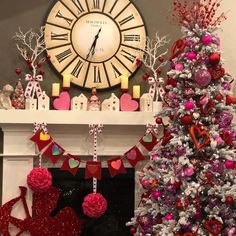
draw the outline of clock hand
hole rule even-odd
[[[98,32],[95,36],[94,40],[91,47],[90,48],[86,58],[86,61],[90,55],[91,51],[93,56],[95,53],[95,49],[97,41],[99,37],[100,31],[101,33],[101,27]]]

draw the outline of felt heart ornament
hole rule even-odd
[[[204,130],[200,130],[202,129],[198,126],[196,125],[192,125],[194,126],[191,126],[189,131],[190,135],[193,140],[195,146],[197,150],[198,150],[202,148],[210,143],[210,138],[208,132]]]
[[[119,170],[121,166],[121,161],[119,158],[118,160],[112,161],[111,164],[112,168],[116,170]]]
[[[136,111],[138,109],[139,105],[137,101],[133,100],[132,99],[131,95],[127,93],[125,93],[121,96],[120,101],[120,105],[121,111]]]
[[[70,96],[68,92],[61,92],[59,98],[57,98],[53,101],[53,105],[54,109],[59,110],[69,110],[70,108]]]
[[[68,162],[70,168],[75,168],[79,166],[80,162],[79,161],[74,159],[75,158],[70,158]]]
[[[218,236],[221,232],[223,227],[222,223],[217,220],[213,219],[209,220],[206,220],[205,223],[205,227],[209,233],[210,233],[214,236]]]
[[[144,136],[143,139],[144,142],[151,143],[153,139],[152,140],[152,136]]]
[[[54,144],[52,148],[52,154],[53,156],[57,156],[61,154],[62,152],[61,148],[59,147],[55,144]]]
[[[136,158],[136,152],[133,148],[131,151],[126,154],[126,157],[130,160],[135,160]]]
[[[50,139],[50,135],[48,134],[43,133],[45,132],[40,132],[40,141],[48,141]]]

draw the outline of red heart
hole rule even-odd
[[[209,233],[210,233],[215,236],[219,235],[221,232],[223,227],[222,223],[217,220],[213,219],[211,220],[206,220],[205,223],[205,227]]]
[[[127,93],[125,93],[121,96],[120,101],[120,105],[121,111],[136,111],[138,109],[139,105],[137,101],[133,100],[132,99],[131,95]]]
[[[129,153],[126,154],[126,157],[130,160],[135,160],[136,158],[136,152],[133,148]]]
[[[201,105],[200,106],[201,113],[205,115],[210,114],[212,112],[215,105],[215,104],[214,100],[210,99],[212,100],[209,100],[207,104]]]
[[[192,138],[196,148],[197,148],[197,150],[201,149],[202,148],[208,144],[209,144],[210,140],[209,134],[204,130],[200,130],[202,129],[196,125],[192,125],[194,126],[191,126],[189,131],[191,138]],[[202,140],[201,142],[201,138],[205,138]]]
[[[118,170],[120,169],[121,165],[121,160],[117,159],[119,160],[113,161],[112,160],[111,165],[113,169]]]
[[[88,170],[91,174],[95,174],[98,170],[98,166],[96,165],[90,165],[88,166]]]
[[[60,94],[59,98],[57,98],[53,101],[53,105],[54,109],[59,110],[69,110],[70,108],[70,96],[68,92],[64,92],[60,93]]]

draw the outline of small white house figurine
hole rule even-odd
[[[87,111],[88,101],[87,97],[83,94],[78,95],[80,96],[76,96],[71,99],[71,110],[82,111]]]
[[[110,98],[104,100],[102,104],[102,111],[119,111],[120,104],[119,104],[120,102],[118,97],[113,93],[112,93]]]
[[[148,93],[146,93],[142,95],[140,99],[140,111],[145,112],[152,112],[153,110],[153,97]]]
[[[8,84],[3,87],[2,91],[0,91],[0,109],[6,109],[4,110],[13,109],[15,108],[13,107],[12,104],[10,97],[14,90],[14,88],[10,85]]]
[[[41,96],[38,97],[38,110],[49,110],[50,102],[50,100],[45,91],[43,91]]]
[[[36,99],[29,97],[30,98],[26,98],[25,103],[25,109],[28,110],[37,110],[37,99]]]
[[[97,95],[96,89],[94,86],[92,89],[92,94],[90,98],[88,100],[88,111],[100,111],[100,108],[101,104],[100,100]]]

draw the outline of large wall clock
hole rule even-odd
[[[143,56],[142,49],[144,49],[146,40],[146,32],[144,23],[140,14],[134,4],[129,0],[57,0],[50,11],[46,21],[45,32],[45,41],[48,54],[51,56],[51,62],[57,71],[61,74],[71,74],[72,82],[82,87],[89,88],[96,87],[100,89],[108,88],[116,85],[120,83],[119,76],[124,74],[130,76],[137,68],[135,59]]]

